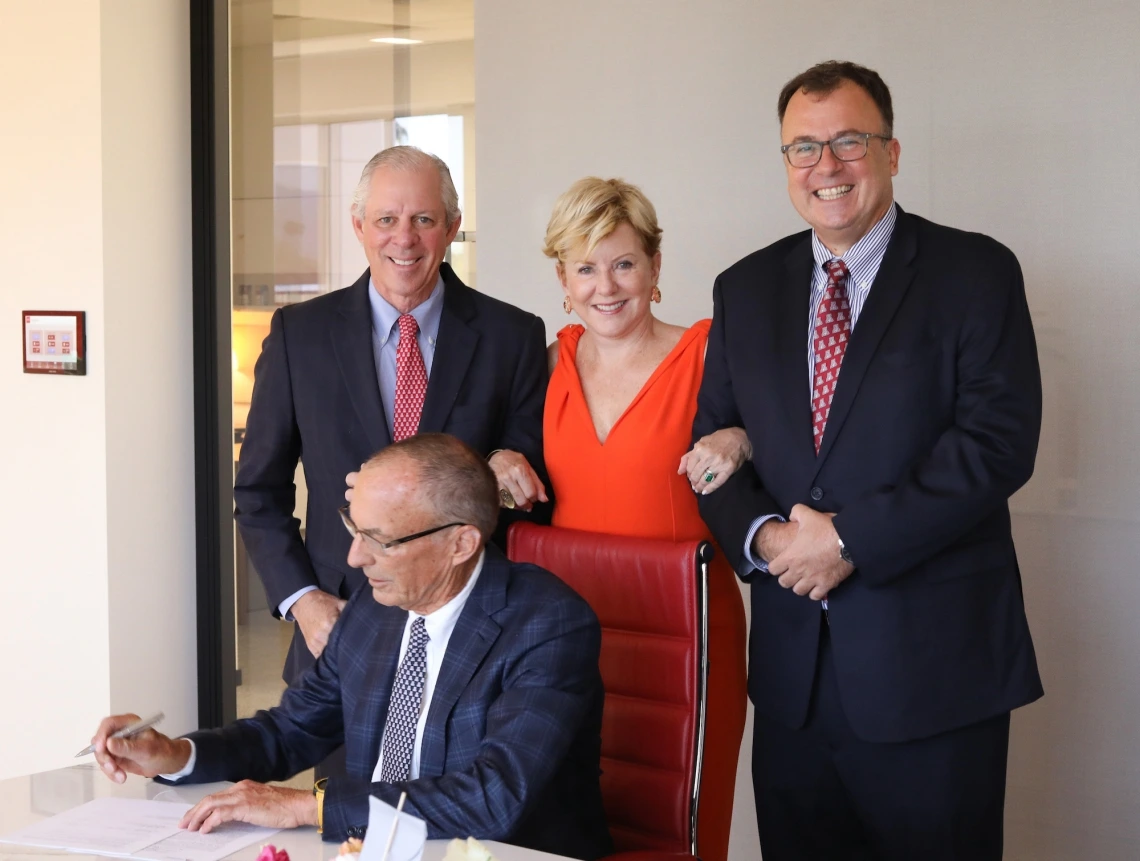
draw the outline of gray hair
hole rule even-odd
[[[497,480],[487,462],[467,444],[455,437],[444,433],[424,433],[390,444],[372,456],[365,464],[364,468],[374,468],[401,457],[413,461],[419,474],[418,491],[440,523],[457,522],[476,526],[485,545],[492,536],[498,523],[499,503]]]
[[[461,215],[458,203],[458,195],[449,169],[446,163],[436,155],[425,152],[414,146],[402,145],[390,147],[379,152],[370,159],[363,169],[361,176],[352,197],[351,214],[362,221],[365,217],[366,203],[369,195],[372,177],[376,170],[381,167],[403,170],[419,169],[431,165],[439,171],[441,190],[441,200],[446,216],[446,226],[450,227]]]

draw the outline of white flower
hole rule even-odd
[[[450,841],[442,861],[495,861],[489,850],[473,837],[469,837],[464,841],[457,838]]]

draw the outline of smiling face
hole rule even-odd
[[[660,251],[651,258],[646,253],[640,237],[628,222],[623,222],[588,254],[584,245],[577,247],[556,268],[564,290],[574,310],[592,332],[603,337],[618,338],[636,331],[651,318],[650,310],[651,294],[659,276],[661,259]]]
[[[354,230],[363,247],[369,264],[372,283],[383,298],[405,314],[429,297],[437,281],[440,265],[460,226],[460,219],[447,226],[438,170],[430,163],[415,168],[379,167],[373,173],[363,216],[353,215]]]
[[[377,545],[441,525],[444,521],[424,503],[420,470],[410,459],[400,456],[377,466],[367,466],[360,472],[349,510],[350,517],[362,533],[353,539],[348,556],[348,564],[361,570],[367,578],[376,602],[425,615],[440,607],[462,590],[473,567],[470,563],[482,547],[477,528],[469,525],[451,527],[382,551]]]
[[[870,138],[866,157],[856,161],[842,162],[825,146],[819,163],[810,168],[796,168],[786,163],[789,193],[794,207],[816,232],[820,239],[833,253],[841,255],[865,235],[886,213],[893,200],[892,177],[897,174],[900,146],[897,140],[884,141],[878,138]],[[788,103],[781,128],[782,144],[803,140],[822,141],[833,139],[847,133],[881,133],[885,131],[883,117],[869,94],[851,81],[845,81],[829,94],[795,92]]]

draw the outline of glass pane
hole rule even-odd
[[[475,285],[474,116],[474,0],[318,0],[231,0],[231,91],[233,358],[235,462],[239,455],[252,392],[254,367],[274,309],[353,284],[368,265],[350,222],[349,205],[364,164],[379,150],[395,144],[411,144],[438,155],[449,164],[459,193],[464,232],[451,249],[450,261],[463,281]],[[281,675],[294,624],[274,619],[256,569],[235,533],[236,661],[241,674],[237,698],[239,717],[276,703],[284,687]],[[304,530],[306,496],[303,470],[298,466],[296,512]]]

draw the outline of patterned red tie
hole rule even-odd
[[[417,339],[419,329],[417,321],[409,313],[398,317],[400,336],[396,359],[397,368],[395,398],[393,414],[393,441],[399,441],[416,434],[420,419],[427,388],[428,378],[422,354]]]
[[[834,259],[823,265],[828,274],[827,283],[818,307],[813,337],[814,369],[812,400],[814,441],[816,453],[819,452],[841,366],[851,330],[850,309],[846,287],[848,269],[840,259]]]

